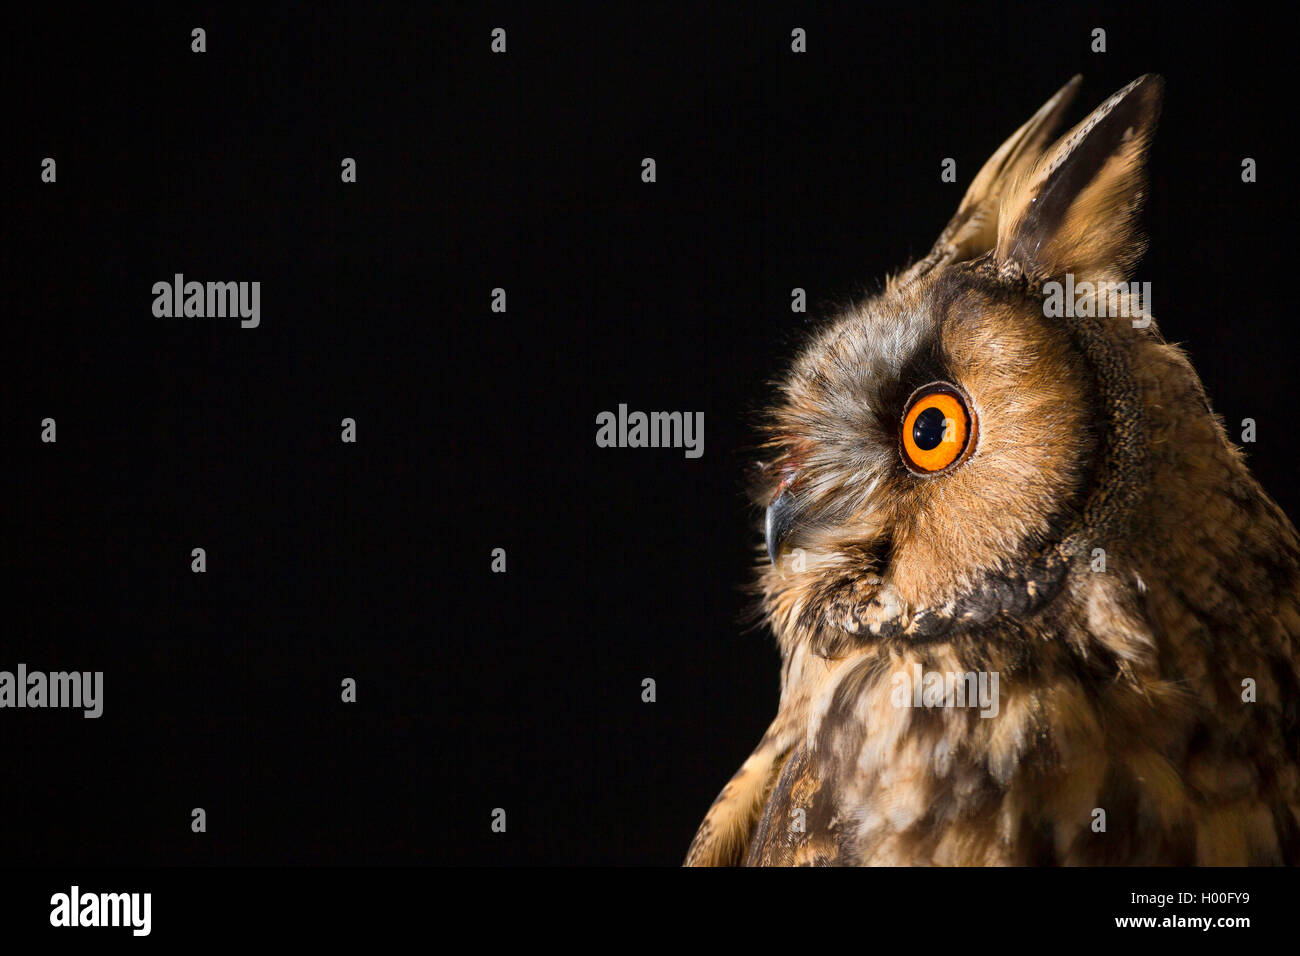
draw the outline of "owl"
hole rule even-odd
[[[1256,482],[1214,411],[1185,353],[1163,339],[1132,272],[1145,247],[1137,221],[1147,185],[1147,157],[1162,99],[1162,78],[1147,74],[1117,92],[1059,140],[1052,136],[1080,83],[1075,76],[985,163],[930,253],[814,334],[788,372],[764,427],[756,501],[765,511],[765,545],[757,590],[782,654],[780,706],[765,735],[715,800],[688,851],[687,865],[1236,865],[1300,863],[1300,542],[1293,524]]]

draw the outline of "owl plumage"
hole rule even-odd
[[[1146,75],[1115,94],[1060,140],[1050,139],[1079,84],[1076,76],[1007,141],[983,167],[932,252],[814,336],[796,362],[769,417],[757,502],[767,509],[768,560],[760,573],[763,608],[783,658],[779,711],[757,747],[716,799],[688,852],[687,865],[1295,864],[1300,861],[1300,541],[1289,519],[1258,485],[1212,410],[1193,367],[1130,296],[1117,301],[1129,314],[1048,316],[1048,288],[1068,274],[1079,283],[1124,282],[1145,248],[1135,223],[1146,187],[1146,156],[1160,106],[1162,81]],[[997,711],[957,705],[920,706],[905,688],[928,675],[997,675]],[[926,433],[916,402],[940,403],[943,429]],[[949,441],[954,459],[930,470],[926,456],[944,452]]]

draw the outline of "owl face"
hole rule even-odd
[[[965,264],[941,271],[914,287],[896,289],[856,307],[815,338],[796,362],[770,424],[773,452],[759,498],[766,507],[766,536],[771,566],[763,581],[771,602],[798,612],[801,626],[818,631],[868,635],[893,622],[905,628],[916,613],[945,606],[998,583],[1072,523],[1084,500],[1097,441],[1090,375],[1060,323],[1044,317],[1040,303],[1005,285],[987,268]]]
[[[1041,146],[1075,87],[1065,87],[988,162],[930,256],[887,284],[885,291],[835,319],[808,343],[786,379],[767,422],[767,451],[755,497],[764,514],[769,565],[760,573],[766,608],[777,633],[830,657],[860,641],[911,635],[919,639],[941,619],[947,635],[967,622],[983,625],[1000,610],[1022,614],[1050,596],[1055,579],[1044,562],[1083,521],[1090,502],[1098,498],[1111,445],[1105,410],[1116,404],[1099,384],[1097,340],[1110,332],[1088,332],[1091,349],[1073,326],[1044,309],[1043,281],[1072,271],[1091,278],[1120,277],[1140,250],[1122,195],[1134,206],[1141,197],[1141,162],[1158,100],[1158,81],[1146,77],[1117,94],[1048,154]],[[1101,241],[1093,209],[1106,217]],[[1100,193],[1072,187],[1079,179]]]

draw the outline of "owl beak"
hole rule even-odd
[[[765,522],[765,534],[767,550],[772,564],[778,567],[782,547],[793,529],[798,508],[792,495],[783,491],[767,507]]]

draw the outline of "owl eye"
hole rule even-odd
[[[917,390],[907,404],[902,423],[900,441],[904,463],[916,474],[932,474],[946,470],[961,461],[972,446],[976,423],[962,395],[955,387],[942,383],[933,383]]]

